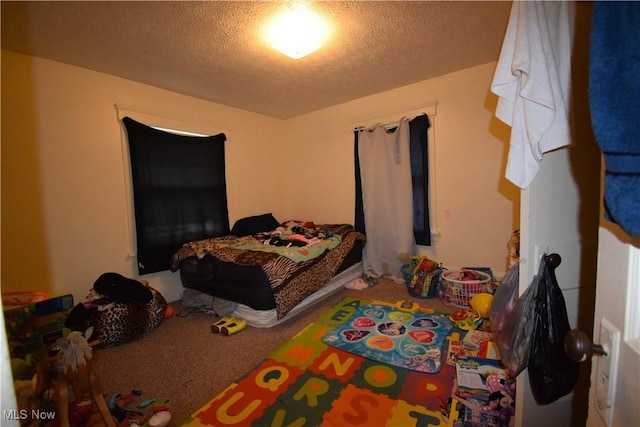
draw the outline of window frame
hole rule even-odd
[[[125,200],[127,219],[127,232],[129,240],[126,256],[134,264],[134,271],[138,272],[137,257],[137,243],[135,217],[135,208],[130,154],[126,129],[122,121],[127,116],[150,127],[167,132],[190,136],[204,136],[215,135],[220,133],[229,134],[230,129],[221,126],[204,124],[176,117],[168,117],[143,111],[131,106],[116,104],[117,120],[120,127],[121,149],[123,168],[123,181],[125,192]],[[225,164],[227,162],[228,150],[225,150]],[[229,143],[229,137],[225,142]]]

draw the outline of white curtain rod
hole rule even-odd
[[[404,112],[400,112],[392,115],[359,121],[358,123],[354,125],[354,130],[368,129],[380,124],[386,128],[398,126],[400,120],[404,117],[409,117],[412,119],[420,115],[427,114],[430,118],[436,115],[437,102],[427,107]]]
[[[384,127],[384,128],[388,130],[392,128],[398,127],[400,123],[400,121],[398,121],[394,123],[384,123],[378,122],[373,124],[369,126],[363,126],[355,127],[354,130],[373,130],[376,126],[380,125]],[[426,115],[426,113],[422,113],[412,117],[407,118],[409,119],[407,120],[411,120],[421,115]],[[402,118],[406,117],[408,116],[402,116],[404,117]]]

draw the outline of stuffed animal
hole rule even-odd
[[[499,401],[500,421],[500,427],[510,427],[511,419],[515,412],[515,404],[513,398],[503,391]]]
[[[79,365],[84,365],[92,358],[92,349],[87,340],[93,332],[93,328],[91,327],[86,330],[84,334],[78,331],[72,331],[64,338],[59,338],[56,342],[62,354],[62,358],[60,364],[60,370],[65,373],[71,370],[75,371]]]

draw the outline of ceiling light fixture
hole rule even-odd
[[[311,53],[321,47],[327,39],[329,32],[329,27],[323,18],[304,5],[301,4],[293,8],[288,9],[283,13],[275,18],[267,27],[265,36],[271,46],[282,53],[294,59],[299,59]]]

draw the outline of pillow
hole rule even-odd
[[[94,282],[93,291],[110,298],[111,302],[124,303],[135,303],[133,302],[145,303],[149,302],[153,297],[152,292],[142,283],[136,280],[125,277],[118,273],[108,272],[110,273],[104,273]]]
[[[94,328],[91,338],[99,341],[101,347],[109,347],[130,342],[147,335],[157,329],[164,320],[167,307],[167,301],[160,293],[149,285],[147,280],[142,280],[138,283],[147,289],[151,295],[151,299],[147,302],[134,301],[126,303],[120,302],[113,302],[106,304],[102,307],[95,307],[87,308],[83,302],[76,305],[71,311],[65,321],[65,327],[73,330],[85,332],[90,325]]]
[[[231,231],[231,235],[244,236],[251,235],[262,232],[270,231],[276,229],[280,224],[273,216],[271,213],[247,217],[237,220]]]

